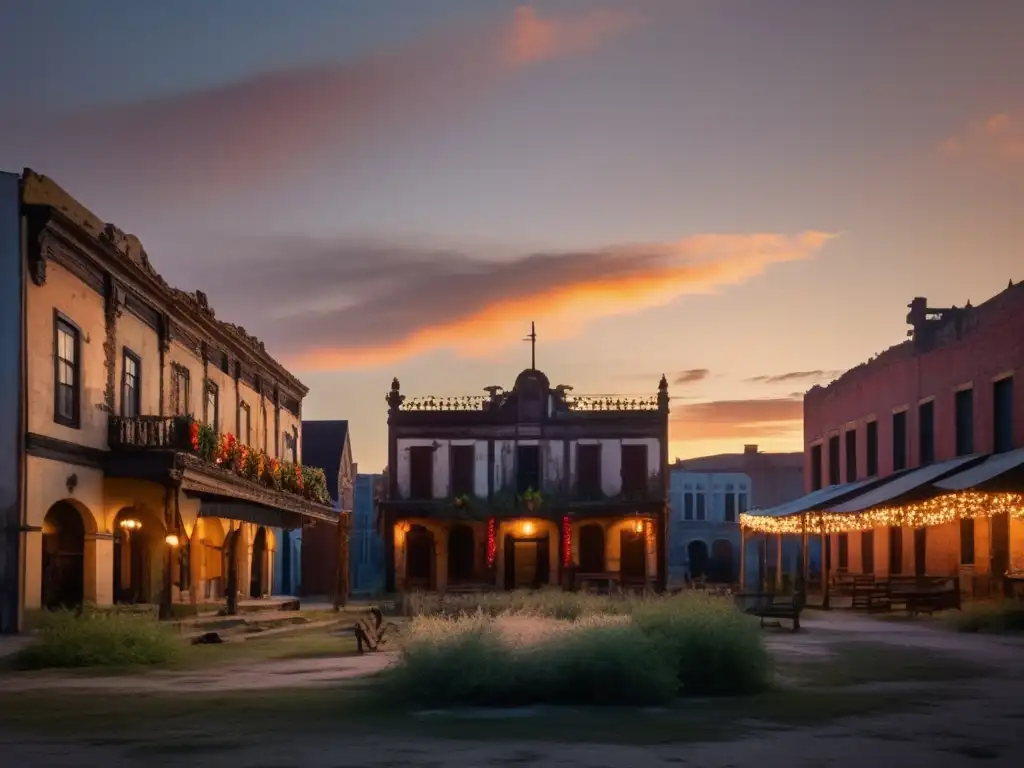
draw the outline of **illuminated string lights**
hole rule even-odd
[[[1004,513],[1013,518],[1024,520],[1024,495],[1012,493],[985,493],[970,491],[943,495],[926,501],[899,507],[888,507],[847,514],[813,511],[781,517],[762,516],[746,513],[740,515],[741,527],[754,533],[798,535],[806,531],[810,535],[862,531],[882,527],[904,527],[917,528],[941,525],[963,518],[985,518]]]
[[[487,526],[486,553],[487,567],[493,567],[496,559],[496,524],[494,518],[489,518]]]
[[[569,568],[572,560],[571,545],[571,520],[569,516],[563,516],[562,521],[562,561],[563,567]]]

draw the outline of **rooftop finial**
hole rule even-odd
[[[531,321],[531,333],[522,340],[531,342],[531,370],[536,370],[536,360],[535,356],[537,335],[535,329],[535,322]]]

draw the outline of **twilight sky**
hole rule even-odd
[[[220,317],[247,326],[310,387],[306,418],[349,418],[361,471],[377,471],[386,464],[386,390],[396,374],[407,394],[478,394],[489,384],[509,385],[530,360],[523,335],[537,321],[539,369],[580,393],[653,393],[663,371],[672,383],[672,458],[738,450],[748,441],[770,451],[801,449],[801,393],[905,337],[906,304],[918,294],[940,305],[979,303],[1024,276],[1024,3],[899,0],[544,0],[528,5],[498,0],[187,0],[160,4],[123,0],[0,0],[0,169],[29,167],[52,177],[99,216],[140,237],[156,267],[176,286],[207,291]]]

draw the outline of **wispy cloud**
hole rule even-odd
[[[393,48],[321,66],[270,72],[205,90],[181,93],[144,101],[61,116],[29,114],[0,124],[0,142],[6,153],[48,175],[125,185],[127,194],[144,193],[152,200],[213,195],[269,181],[280,183],[289,174],[357,157],[367,144],[395,131],[422,132],[428,121],[441,120],[522,69],[562,57],[584,55],[637,25],[637,17],[594,9],[581,14],[546,17],[530,6],[523,6],[497,25],[471,25],[445,31]]]
[[[672,439],[677,442],[729,439],[738,441],[756,438],[781,438],[798,436],[802,428],[802,401],[794,398],[713,401],[673,407],[671,416]]]
[[[686,385],[702,381],[709,377],[710,373],[710,369],[689,369],[680,372],[673,378],[673,383],[677,385]]]
[[[1001,112],[970,122],[963,130],[941,142],[939,149],[946,156],[957,158],[971,157],[977,159],[1013,163],[1024,163],[1024,112],[1017,113]]]
[[[790,384],[800,382],[804,382],[811,383],[834,379],[842,373],[842,371],[834,370],[822,370],[818,370],[789,372],[780,374],[755,376],[746,380],[751,383],[776,384]]]
[[[459,252],[360,242],[327,243],[300,239],[235,243],[240,252],[220,251],[204,270],[204,288],[223,315],[239,319],[265,339],[277,354],[299,369],[338,369],[376,365],[434,350],[450,350],[469,355],[491,354],[504,343],[519,343],[525,324],[534,319],[543,322],[548,340],[570,338],[595,319],[663,305],[685,294],[705,292],[747,280],[774,263],[812,258],[833,235],[809,230],[801,234],[696,235],[673,243],[611,246],[573,252],[536,253],[504,261],[489,260]]]

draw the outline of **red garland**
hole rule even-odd
[[[571,549],[571,524],[569,516],[564,516],[562,520],[562,562],[564,567],[570,567],[572,561],[571,558],[572,554]]]
[[[486,555],[488,567],[493,567],[496,557],[496,538],[495,521],[493,517],[488,520],[487,535],[487,546]]]

